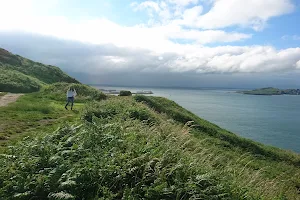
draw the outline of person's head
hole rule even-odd
[[[70,86],[69,91],[73,91],[75,90],[71,87]]]

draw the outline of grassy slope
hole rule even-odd
[[[36,130],[35,134],[40,133],[35,137],[26,138],[12,147],[3,149],[4,153],[0,158],[0,162],[4,163],[0,168],[0,199],[139,199],[278,199],[299,199],[300,180],[299,155],[289,152],[265,146],[239,137],[194,115],[173,102],[163,98],[153,97],[137,96],[135,97],[111,97],[107,100],[99,102],[89,101],[83,110],[70,117],[71,123],[50,134],[51,128]],[[44,90],[40,93],[26,95],[17,102],[4,110],[19,119],[26,119],[37,122],[44,116],[52,115],[56,118],[66,115],[66,111],[60,109],[63,103],[57,95],[44,97],[51,91],[60,91],[61,85],[57,85]],[[52,107],[44,109],[37,104],[39,114],[30,115],[16,107],[26,104],[26,102],[37,102]],[[48,110],[53,110],[52,114]]]
[[[37,91],[45,84],[49,84],[57,82],[61,82],[78,83],[78,81],[64,73],[64,72],[57,67],[48,65],[45,65],[41,63],[35,62],[17,55],[14,55],[9,52],[5,50],[0,48],[0,74],[1,72],[0,81],[0,91],[15,92],[32,92]]]

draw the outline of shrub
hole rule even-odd
[[[35,78],[26,75],[17,71],[11,70],[6,70],[0,69],[0,91],[6,92],[19,93],[24,93],[35,92],[39,90],[44,84],[44,83]]]
[[[86,106],[83,112],[82,118],[91,123],[93,120],[93,116],[103,119],[111,119],[118,116],[127,117],[131,119],[136,119],[141,121],[145,121],[148,124],[158,123],[159,121],[154,112],[150,109],[142,104],[137,103],[131,100],[120,101],[119,99],[110,99],[109,101],[93,102],[92,102]]]
[[[131,91],[120,91],[119,96],[132,96],[132,95]]]

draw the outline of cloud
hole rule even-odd
[[[213,6],[207,13],[203,14],[200,12],[194,12],[192,16],[187,19],[183,14],[181,19],[175,19],[178,24],[187,26],[195,28],[212,29],[217,29],[235,26],[249,27],[257,31],[262,30],[265,26],[268,20],[274,17],[283,15],[292,12],[295,8],[291,0],[253,0],[249,1],[241,0],[214,0]],[[193,11],[193,8],[189,9]]]
[[[201,44],[221,42],[231,42],[243,40],[251,37],[252,35],[233,32],[216,31],[186,30],[177,25],[166,25],[150,27],[143,25],[131,26],[131,27],[119,25],[106,19],[95,19],[83,20],[76,22],[71,21],[64,17],[39,17],[39,18],[24,15],[23,20],[0,21],[0,31],[20,31],[45,35],[52,36],[64,39],[73,40],[95,44],[108,44],[110,43],[120,47],[145,48],[156,52],[181,51],[180,46],[170,40],[171,39],[184,39]]]
[[[162,23],[142,24],[131,26],[120,25],[104,18],[92,18],[76,20],[72,20],[64,16],[39,15],[36,18],[36,8],[28,7],[31,13],[23,10],[18,13],[0,13],[1,19],[10,19],[0,21],[0,46],[38,61],[62,67],[69,72],[94,76],[106,77],[102,74],[128,74],[143,75],[147,74],[152,77],[163,77],[167,74],[176,77],[183,76],[187,77],[194,76],[194,80],[207,74],[230,74],[259,73],[263,74],[282,73],[299,71],[300,48],[277,49],[271,46],[256,45],[238,46],[229,43],[242,41],[251,38],[253,34],[221,30],[204,30],[196,27],[207,28],[208,25],[212,28],[237,25],[253,27],[252,19],[260,19],[264,23],[272,17],[289,11],[290,0],[272,0],[272,6],[270,0],[260,1],[256,0],[244,2],[248,9],[243,10],[240,1],[227,0],[228,5],[224,5],[224,11],[220,12],[220,17],[215,14],[224,0],[215,0],[212,9],[203,15],[203,7],[195,4],[203,1],[164,1],[146,1],[142,3],[133,3],[132,6],[137,9],[150,9],[153,15],[156,13],[160,19],[167,20]],[[244,12],[232,12],[227,16],[223,16],[232,8],[241,10]],[[187,25],[195,26],[195,28],[186,28]],[[25,0],[29,3],[37,0]],[[218,44],[213,46],[205,46],[208,44]],[[5,10],[5,3],[0,9]],[[211,18],[211,23],[204,24]],[[262,10],[268,5],[270,9]],[[233,19],[242,15],[241,19]],[[1,4],[7,2],[2,0]]]
[[[296,68],[299,69],[300,69],[300,59],[296,64]]]
[[[175,31],[167,33],[168,38],[175,39],[180,39],[193,40],[200,44],[204,44],[222,42],[222,43],[238,41],[246,39],[251,38],[251,34],[246,34],[231,32],[228,33],[223,31],[217,30],[198,31],[196,30],[186,30],[178,29],[178,31]]]
[[[232,46],[210,47],[198,46],[186,44],[177,44],[182,51],[168,51],[160,53],[147,49],[141,48],[119,47],[112,44],[106,44],[94,45],[62,40],[52,39],[49,42],[49,37],[44,37],[34,36],[8,33],[1,35],[0,45],[4,47],[7,46],[11,49],[13,47],[18,49],[23,48],[32,49],[24,51],[35,52],[36,58],[42,58],[48,63],[60,66],[71,66],[73,71],[95,74],[100,74],[104,72],[109,72],[116,71],[129,73],[133,72],[169,73],[167,72],[180,73],[196,73],[200,74],[207,73],[255,73],[260,72],[264,73],[292,71],[298,69],[300,57],[300,48],[292,48],[281,50],[277,50],[270,46]],[[14,38],[20,38],[18,41]],[[14,43],[12,47],[8,46]]]
[[[203,8],[198,0],[165,0],[160,3],[152,1],[146,1],[139,4],[135,3],[133,4],[136,10],[151,9],[150,15],[153,19],[156,14],[161,17],[156,20],[159,22],[166,23],[174,23],[183,26],[187,26],[191,28],[213,29],[217,29],[235,26],[248,27],[258,31],[263,30],[268,20],[274,17],[284,15],[292,12],[295,8],[291,0],[253,0],[249,1],[239,0],[210,0],[213,4],[209,11],[202,15]],[[166,14],[161,13],[168,13]]]
[[[145,1],[139,4],[136,2],[131,3],[131,5],[134,9],[134,10],[138,11],[136,10],[150,9],[150,10],[152,9],[157,12],[159,12],[161,9],[158,3],[153,1]]]

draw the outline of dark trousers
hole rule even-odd
[[[71,104],[71,109],[73,107],[74,101],[74,97],[68,97],[67,100],[67,104],[65,106],[66,108],[69,104],[70,102]]]

